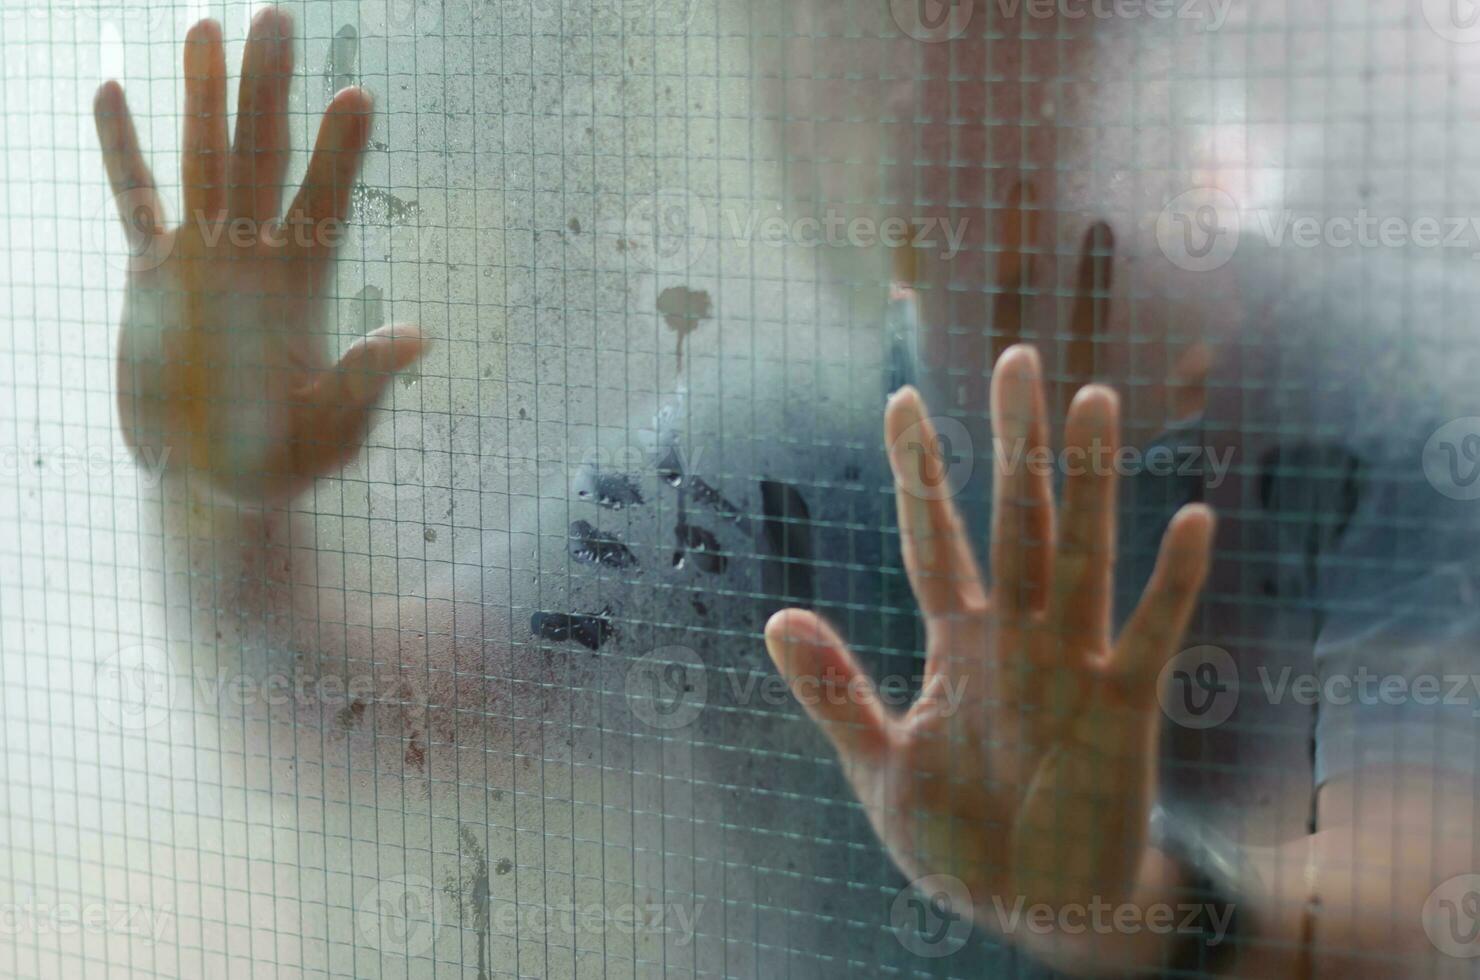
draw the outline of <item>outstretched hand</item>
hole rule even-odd
[[[372,98],[359,87],[341,90],[327,108],[305,178],[284,219],[281,215],[282,188],[289,160],[288,91],[293,69],[292,20],[283,11],[269,7],[256,15],[244,53],[235,138],[228,142],[224,51],[219,24],[202,20],[186,36],[184,63],[186,94],[182,176],[184,216],[178,227],[167,228],[161,195],[145,161],[121,85],[108,81],[96,94],[95,117],[108,175],[130,243],[130,263],[119,350],[118,383],[123,432],[130,445],[175,469],[195,472],[238,499],[266,503],[286,501],[347,462],[359,451],[371,412],[393,375],[418,360],[425,344],[415,326],[386,326],[372,332],[334,364],[329,358],[325,316],[335,262],[372,119]]]
[[[903,717],[889,712],[841,638],[815,614],[795,609],[777,614],[766,627],[767,645],[779,669],[832,742],[876,832],[907,876],[951,875],[965,884],[980,925],[991,926],[995,903],[1049,906],[1133,900],[1145,854],[1159,718],[1155,688],[1161,668],[1175,653],[1206,575],[1214,521],[1207,507],[1191,505],[1176,516],[1165,535],[1157,567],[1139,606],[1117,640],[1111,634],[1112,579],[1115,551],[1116,475],[1087,465],[1069,471],[1059,514],[1046,469],[1027,465],[1048,441],[1040,358],[1032,348],[1018,346],[1002,355],[992,378],[993,435],[1010,449],[996,457],[990,590],[984,585],[960,516],[942,487],[938,438],[918,394],[906,388],[890,401],[885,418],[905,564],[927,627],[925,678],[920,698]],[[1120,425],[1117,395],[1106,387],[1089,386],[1073,400],[1066,427],[1064,459],[1114,459]]]

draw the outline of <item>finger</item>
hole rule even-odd
[[[336,469],[358,453],[373,410],[396,375],[412,365],[425,353],[425,339],[415,326],[397,325],[379,328],[347,352],[333,370],[325,373],[312,387],[298,406],[289,442],[284,448],[286,473],[301,476],[318,476]]]
[[[1001,615],[1021,615],[1043,609],[1051,560],[1053,505],[1049,475],[1041,457],[1047,446],[1047,426],[1039,356],[1033,348],[1021,345],[1010,349],[998,362],[992,378],[992,415],[995,469],[992,543],[993,609]]]
[[[1036,209],[1032,187],[1021,182],[1010,192],[1004,212],[996,281],[999,291],[995,297],[992,325],[994,340],[993,359],[994,363],[1012,346],[1022,341],[1022,333],[1029,288],[1033,279],[1034,267],[1033,248],[1038,239],[1040,216]]]
[[[1112,284],[1114,235],[1108,224],[1101,222],[1092,226],[1086,233],[1083,243],[1074,300],[1068,324],[1069,332],[1065,361],[1066,378],[1057,404],[1066,412],[1080,387],[1094,380],[1098,369],[1097,347],[1105,335],[1109,314],[1109,292]]]
[[[1156,679],[1164,665],[1174,654],[1187,626],[1206,578],[1216,522],[1212,510],[1204,505],[1194,504],[1182,509],[1172,521],[1164,537],[1155,570],[1139,605],[1124,629],[1109,666],[1112,674],[1123,680],[1134,697],[1141,700],[1154,699]]]
[[[184,203],[187,219],[217,220],[224,213],[227,194],[227,162],[226,72],[220,25],[212,20],[203,20],[190,29],[185,42],[184,70],[186,98],[182,166]]]
[[[1058,549],[1053,562],[1054,585],[1050,602],[1050,621],[1060,634],[1069,663],[1089,652],[1102,653],[1109,635],[1116,533],[1116,505],[1117,477],[1111,465],[1119,449],[1119,406],[1115,392],[1102,386],[1083,387],[1071,407],[1066,425],[1064,459],[1068,471],[1058,523]]]
[[[766,647],[778,669],[808,713],[831,740],[845,764],[864,762],[877,758],[889,745],[893,722],[878,697],[877,690],[834,631],[817,616],[802,610],[786,610],[770,618],[765,630]]]
[[[229,210],[232,217],[244,217],[260,222],[276,217],[281,200],[281,189],[289,159],[290,143],[287,112],[288,95],[293,69],[293,22],[288,12],[276,7],[266,7],[255,16],[244,53],[235,138],[229,167]]]
[[[905,387],[891,398],[885,414],[885,436],[893,471],[903,558],[915,594],[926,617],[978,614],[985,610],[986,600],[978,569],[962,523],[951,497],[955,489],[949,485],[945,456],[947,452],[930,420],[925,417],[923,403],[914,388]]]
[[[146,240],[164,232],[165,215],[153,176],[142,154],[136,129],[121,86],[115,81],[109,81],[98,89],[94,105],[95,122],[110,186],[133,249],[137,250]]]
[[[309,222],[312,229],[347,220],[353,187],[359,171],[361,157],[369,137],[373,108],[372,99],[362,88],[350,87],[337,94],[325,114],[303,185],[290,210],[290,220]],[[322,256],[328,253],[330,236],[315,234],[299,249],[307,254]]]

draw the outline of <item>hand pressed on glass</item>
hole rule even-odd
[[[824,682],[845,686],[849,696],[806,698],[807,709],[830,737],[877,833],[908,876],[950,874],[967,884],[981,925],[996,900],[1062,907],[1071,903],[1132,901],[1138,894],[1155,782],[1158,672],[1176,651],[1206,574],[1214,526],[1211,510],[1196,504],[1176,515],[1165,535],[1157,568],[1138,608],[1117,639],[1111,637],[1111,601],[1115,543],[1116,475],[1090,466],[1069,474],[1057,515],[1048,473],[996,453],[990,590],[984,586],[959,514],[946,494],[917,492],[932,481],[932,453],[913,451],[901,436],[912,431],[928,445],[936,438],[918,393],[905,388],[888,404],[885,427],[894,472],[904,559],[927,625],[925,680],[920,700],[901,718],[887,712],[841,639],[817,616],[797,609],[780,613],[767,625],[766,641],[777,666],[794,686]],[[1041,367],[1035,350],[1020,345],[1004,353],[991,382],[994,435],[1010,444],[1024,439],[1029,453],[1048,442]],[[1090,385],[1074,398],[1066,428],[1066,447],[1082,450],[1118,442],[1120,409],[1113,390]]]
[[[203,20],[187,36],[184,60],[186,93],[182,173],[184,216],[177,228],[167,228],[157,185],[145,162],[121,85],[108,81],[96,95],[95,116],[108,174],[130,241],[132,255],[120,337],[118,386],[123,430],[130,444],[177,469],[203,475],[212,486],[240,499],[266,503],[286,501],[357,454],[372,410],[394,374],[418,360],[425,345],[417,328],[404,325],[376,329],[333,364],[329,357],[325,321],[335,262],[372,118],[371,96],[357,87],[339,91],[326,111],[302,187],[283,218],[280,199],[289,157],[288,95],[293,59],[292,20],[274,7],[256,15],[244,53],[235,139],[228,142],[225,63],[220,26]]]

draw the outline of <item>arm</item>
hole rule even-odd
[[[370,333],[334,363],[328,349],[327,299],[373,111],[370,96],[356,87],[336,94],[324,117],[303,184],[284,214],[281,195],[289,161],[288,91],[293,69],[293,24],[287,12],[269,7],[256,14],[245,49],[235,139],[228,141],[225,66],[220,26],[205,20],[189,31],[184,54],[186,105],[182,175],[184,213],[177,227],[168,227],[157,185],[145,161],[122,87],[110,81],[96,94],[95,117],[106,168],[131,245],[118,360],[119,415],[124,437],[140,458],[164,469],[160,490],[164,570],[215,591],[203,609],[280,613],[291,577],[287,504],[357,454],[372,410],[394,374],[416,361],[424,347],[414,326],[386,326]],[[200,622],[200,602],[190,624],[210,637],[213,624]]]
[[[1475,816],[1476,778],[1456,772],[1416,768],[1367,770],[1324,787],[1320,797],[1321,828],[1314,835],[1253,855],[1263,884],[1251,893],[1250,903],[1261,926],[1252,933],[1253,957],[1286,975],[1362,980],[1398,976],[1474,976],[1475,960],[1454,954],[1480,952],[1474,883],[1454,880],[1476,871]]]

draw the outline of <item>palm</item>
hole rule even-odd
[[[916,393],[907,389],[891,401],[886,418],[906,564],[927,625],[925,681],[920,699],[902,719],[889,716],[837,634],[810,612],[785,611],[768,624],[767,641],[780,668],[790,679],[826,677],[847,687],[850,697],[807,700],[808,708],[832,739],[876,831],[907,875],[953,875],[965,884],[978,913],[1000,898],[1055,906],[1130,895],[1144,847],[1144,829],[1152,796],[1156,730],[1155,681],[1185,627],[1205,571],[1213,521],[1205,508],[1193,507],[1178,515],[1166,535],[1157,571],[1138,610],[1115,643],[1110,628],[1115,502],[1114,473],[1075,472],[1066,481],[1062,513],[1056,516],[1048,474],[1006,464],[1007,454],[997,454],[992,562],[994,588],[988,594],[953,504],[927,489],[941,485],[931,453],[908,453],[907,444],[935,446],[937,437]],[[1029,348],[1014,348],[1001,359],[993,379],[993,427],[998,440],[1044,446],[1047,426],[1037,356]],[[1071,407],[1065,441],[1070,448],[1115,444],[1119,411],[1113,392],[1093,386],[1082,391]]]
[[[97,94],[96,116],[109,174],[130,239],[132,257],[120,338],[119,377],[120,409],[126,439],[137,449],[207,477],[211,484],[238,497],[270,502],[290,498],[358,452],[369,412],[392,375],[419,357],[423,343],[414,327],[382,328],[369,335],[335,364],[329,359],[325,315],[334,258],[369,129],[370,102],[363,90],[346,88],[329,106],[305,180],[284,220],[279,217],[287,159],[287,88],[292,69],[291,22],[285,13],[269,8],[255,18],[244,58],[236,138],[227,146],[224,61],[219,26],[205,21],[193,28],[185,44],[186,118],[183,176],[185,216],[178,228],[165,230],[157,188],[143,158],[121,88],[109,82]]]

